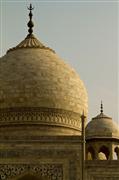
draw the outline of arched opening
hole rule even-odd
[[[102,152],[99,152],[98,155],[98,159],[101,160],[107,160],[107,159],[106,155]]]
[[[117,154],[114,150],[113,155],[113,160],[118,160]]]
[[[99,150],[98,155],[98,159],[101,160],[108,160],[109,158],[109,154],[110,154],[109,150],[106,146],[102,146]]]
[[[115,155],[115,159],[118,160],[119,160],[119,147],[117,147],[114,149]]]
[[[88,147],[87,154],[87,160],[94,160],[95,158],[95,152],[93,148],[94,147],[89,146],[91,147]]]
[[[25,174],[27,175],[23,175],[22,177],[17,178],[17,180],[49,180],[49,178],[45,177],[41,177],[40,175],[40,178],[38,174],[37,176],[30,174]]]
[[[87,160],[93,160],[92,157],[92,155],[89,151],[87,154]]]

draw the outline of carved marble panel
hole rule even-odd
[[[54,180],[63,180],[63,165],[61,164],[54,164],[46,163],[48,164],[44,163],[46,164],[31,164],[33,165],[29,164],[11,164],[5,165],[7,164],[2,165],[1,163],[0,168],[0,180],[5,180],[9,179],[16,178],[23,174],[24,175],[26,173],[31,173],[35,175],[35,173],[38,177],[38,175],[42,177],[43,177],[47,176],[49,179]]]

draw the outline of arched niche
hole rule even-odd
[[[16,179],[17,180],[48,180],[50,179],[44,176],[42,177],[38,175],[26,174]]]
[[[98,152],[98,159],[101,160],[108,160],[109,158],[110,153],[109,148],[105,146],[101,146]]]
[[[102,152],[99,152],[98,155],[98,160],[107,160],[107,159],[106,155]]]
[[[119,147],[115,147],[114,151],[115,155],[115,159],[118,160],[119,160]]]
[[[88,146],[87,153],[87,160],[94,160],[95,158],[95,152],[93,147],[91,145],[89,148]]]
[[[113,160],[118,160],[118,157],[116,152],[114,150],[113,156]]]

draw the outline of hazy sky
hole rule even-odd
[[[33,0],[29,1],[21,1],[5,0],[1,1],[0,32],[0,39],[1,45],[0,43],[1,56],[5,54],[6,50],[12,47],[17,45],[20,41],[24,39],[27,34],[28,11],[26,7],[30,4],[28,3],[31,2],[35,8],[33,12],[33,20],[35,25],[34,29],[34,33],[42,42],[55,50],[57,54],[61,57],[68,63],[75,68],[84,82],[87,89],[89,101],[89,115],[88,120],[98,114],[100,110],[100,103],[103,99],[104,109],[104,113],[113,118],[117,122],[119,121],[118,92],[118,68],[119,70],[118,56],[118,2],[113,0],[111,1],[54,1],[37,1]]]

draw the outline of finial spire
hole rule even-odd
[[[101,108],[100,112],[103,113],[103,104],[101,100]]]
[[[30,19],[27,25],[29,27],[28,31],[30,36],[33,32],[33,29],[32,28],[34,27],[34,23],[32,21],[32,15],[33,17],[32,10],[35,8],[31,6],[33,5],[31,3],[29,7],[27,7],[30,12],[29,15],[29,19]]]

